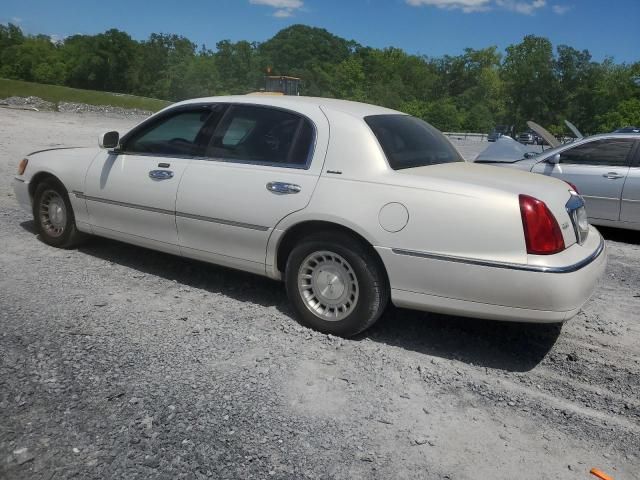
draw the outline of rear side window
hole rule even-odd
[[[233,105],[226,113],[216,131],[207,151],[209,157],[233,161],[288,167],[306,167],[311,156],[314,140],[314,130],[309,120],[292,112],[266,107],[247,105]]]
[[[193,111],[189,110],[180,112],[168,117],[136,134],[126,142],[125,148],[127,152],[165,155],[188,156],[201,155],[202,142],[199,135],[211,114],[210,110],[197,109]]]
[[[438,164],[463,161],[459,154],[447,139],[436,129],[424,121],[414,117],[398,114],[378,115],[365,117],[366,122],[372,130],[381,146],[392,169],[396,170]]]
[[[566,150],[560,154],[560,163],[569,164],[600,166],[627,166],[629,154],[634,143],[635,139],[607,139],[603,140],[599,140],[580,145]]]

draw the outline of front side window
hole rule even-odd
[[[619,167],[628,165],[628,157],[634,142],[632,139],[607,139],[605,140],[599,140],[580,145],[565,151],[560,154],[560,163],[565,164],[587,165],[598,166],[610,166]]]
[[[207,150],[207,156],[219,159],[262,164],[288,166],[306,166],[313,146],[313,127],[309,121],[301,116],[287,111],[272,108],[247,105],[233,105],[227,112],[219,125]]]
[[[202,154],[203,146],[203,140],[200,135],[211,114],[210,110],[197,109],[182,111],[161,120],[147,129],[143,130],[127,140],[123,150],[129,153],[139,153],[184,156],[196,156]]]
[[[424,121],[407,115],[395,114],[377,115],[365,117],[365,121],[374,133],[387,158],[391,168],[395,170],[454,162],[464,161],[455,149],[442,133]]]

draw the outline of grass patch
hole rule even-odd
[[[85,90],[60,86],[5,79],[0,79],[0,98],[15,96],[25,97],[30,96],[36,96],[53,103],[66,102],[111,106],[131,109],[136,108],[155,112],[167,106],[172,102],[157,99],[89,90]]]

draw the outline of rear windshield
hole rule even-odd
[[[385,154],[392,169],[396,170],[408,168],[463,161],[457,151],[445,137],[436,129],[424,121],[414,117],[398,114],[369,116],[364,119],[377,138]]]

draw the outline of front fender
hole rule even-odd
[[[52,176],[62,183],[68,193],[73,208],[76,221],[82,230],[82,224],[88,224],[88,214],[85,200],[77,198],[71,193],[75,191],[83,192],[86,173],[90,165],[101,150],[94,148],[71,148],[69,149],[61,149],[47,150],[33,153],[26,157],[28,161],[27,167],[21,178],[28,187],[28,191],[32,197],[38,182],[45,177]]]

